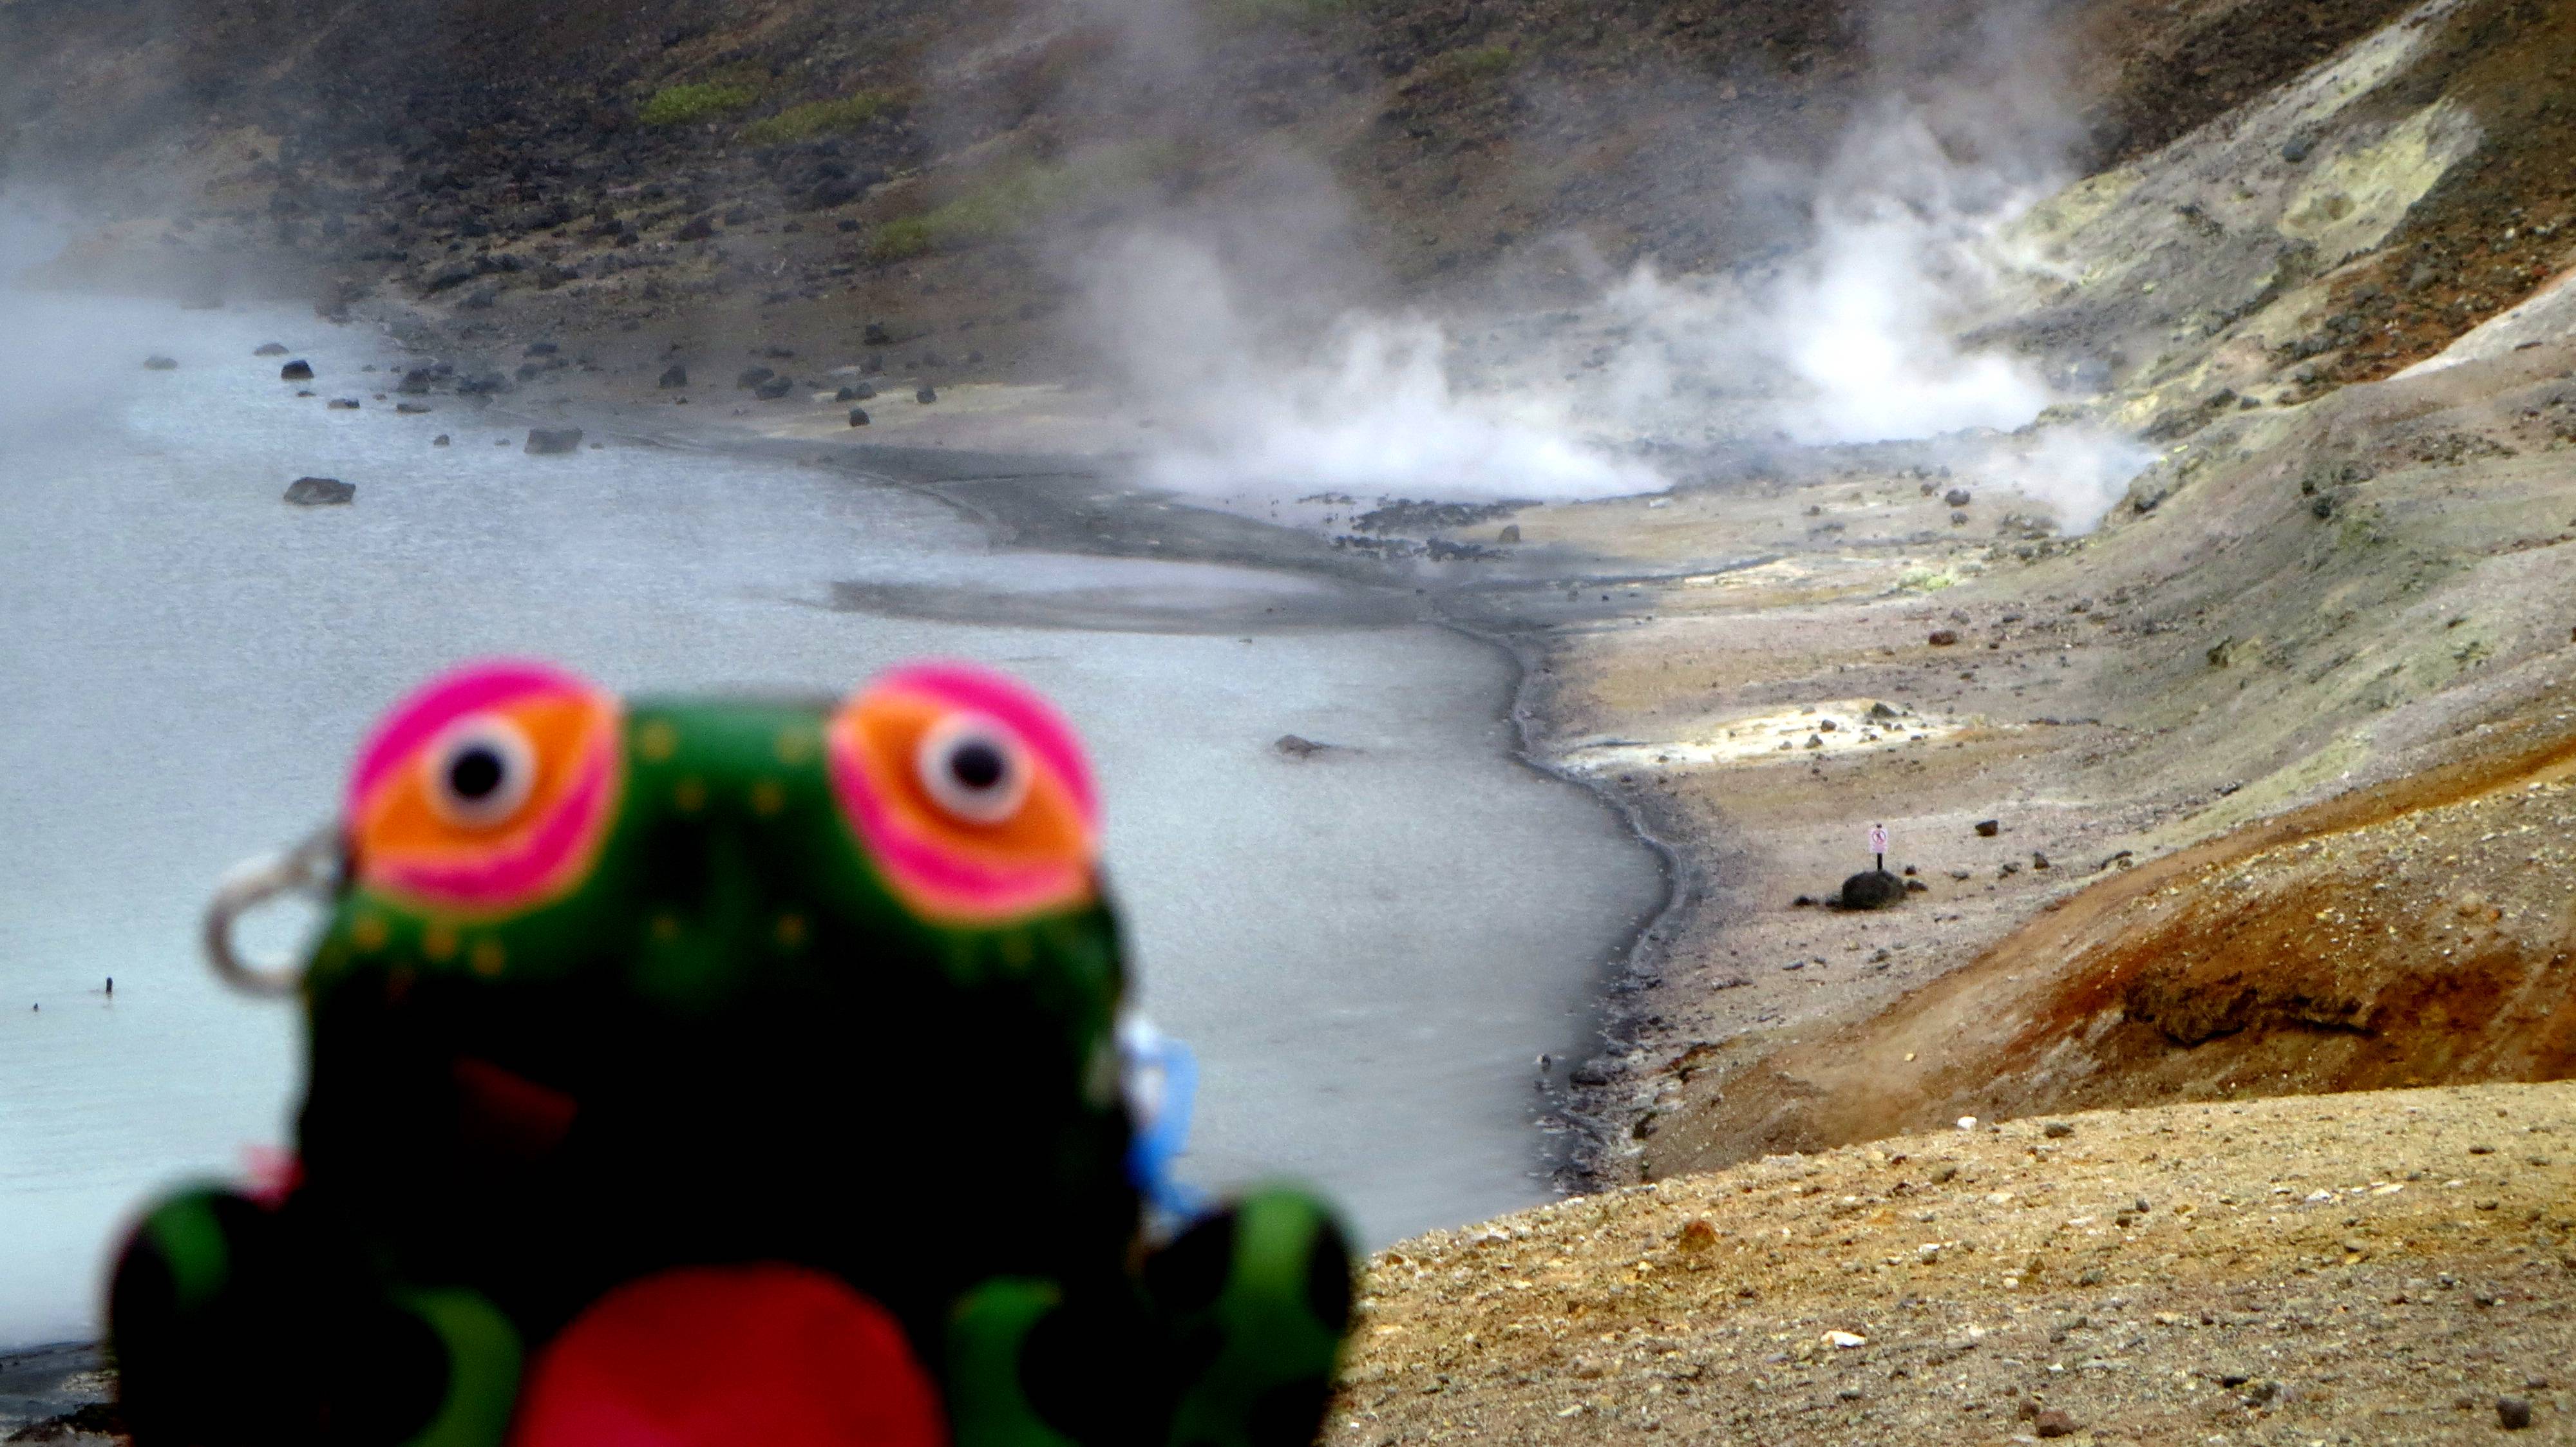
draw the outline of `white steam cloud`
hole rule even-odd
[[[1210,244],[1168,233],[1128,235],[1092,260],[1090,298],[1103,317],[1117,317],[1115,362],[1131,390],[1151,400],[1160,433],[1144,450],[1148,480],[1191,492],[1232,492],[1244,487],[1391,493],[1449,498],[1582,498],[1652,491],[1664,485],[1652,471],[1577,433],[1567,407],[1534,393],[1469,393],[1450,377],[1450,338],[1440,324],[1423,317],[1347,312],[1310,338],[1265,323]]]

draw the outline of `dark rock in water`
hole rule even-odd
[[[529,428],[524,449],[528,455],[550,455],[576,452],[582,442],[584,434],[580,428],[540,428]]]
[[[280,376],[282,381],[310,381],[314,376],[313,370],[308,362],[299,359],[290,361],[282,366]]]
[[[447,434],[439,434],[432,440],[432,445],[438,447],[451,446],[451,437]]]
[[[658,380],[658,386],[665,388],[676,388],[689,386],[689,374],[684,366],[674,363],[662,372]]]
[[[1522,540],[1522,532],[1517,523],[1504,525],[1497,533],[1496,542],[1502,544],[1519,544]]]
[[[262,357],[286,355],[288,349],[281,344],[270,342],[262,345],[256,349],[254,355]]]
[[[754,390],[757,398],[764,400],[775,400],[785,397],[794,385],[793,380],[785,377],[777,377],[759,384]]]
[[[1979,837],[1994,837],[2000,833],[2000,820],[1992,819],[1978,821],[1974,826],[1975,832]]]
[[[930,404],[937,401],[937,393],[935,387],[925,384],[918,388],[915,394],[916,402],[920,404]]]
[[[154,355],[147,358],[142,364],[145,370],[163,371],[174,370],[179,366],[175,359],[162,355]]]
[[[1903,882],[1897,875],[1876,869],[1849,876],[1843,883],[1839,901],[1842,908],[1849,910],[1874,910],[1887,908],[1901,901],[1905,893]]]
[[[848,417],[848,425],[853,428],[866,426],[870,424],[869,414],[862,408],[854,407],[849,410]]]
[[[754,366],[742,370],[737,377],[737,386],[741,388],[755,388],[773,379],[777,375],[773,369],[763,366]]]
[[[339,479],[308,476],[293,481],[283,494],[285,502],[305,506],[348,504],[354,500],[355,486]]]
[[[1953,508],[1962,508],[1971,504],[1972,494],[1965,488],[1952,488],[1944,494],[1943,500],[1946,505]]]
[[[433,407],[423,404],[405,401],[398,403],[395,410],[401,415],[425,415],[434,411]]]
[[[333,398],[327,404],[327,409],[332,410],[359,410],[362,406],[357,398]]]

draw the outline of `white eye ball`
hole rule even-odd
[[[962,715],[943,720],[926,732],[917,751],[916,768],[924,790],[943,809],[964,822],[985,825],[998,824],[1014,816],[1025,799],[1029,785],[1028,769],[1016,736],[998,721],[979,715]]]
[[[452,726],[425,758],[427,795],[435,811],[450,823],[466,827],[490,827],[508,821],[527,800],[536,780],[535,751],[524,733],[507,719],[492,715],[475,715]]]

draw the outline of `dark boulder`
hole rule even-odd
[[[281,380],[290,382],[311,380],[314,376],[313,370],[308,362],[299,359],[287,362],[282,366],[280,374]]]
[[[451,436],[442,433],[433,438],[432,445],[438,447],[446,447],[451,445]]]
[[[930,404],[937,401],[937,392],[933,386],[925,384],[917,389],[915,396],[916,402],[920,404]]]
[[[524,449],[528,455],[550,455],[573,453],[580,447],[584,434],[580,428],[540,428],[529,428]]]
[[[175,359],[164,355],[154,355],[146,358],[142,365],[146,370],[161,371],[175,370],[178,365]]]
[[[684,365],[674,364],[665,369],[660,375],[657,385],[663,388],[675,388],[686,387],[689,383],[689,375]]]
[[[854,407],[849,410],[848,417],[848,425],[853,428],[866,426],[870,424],[869,414],[862,408]]]
[[[1503,544],[1519,544],[1522,540],[1522,533],[1517,523],[1504,525],[1497,533],[1496,542]]]
[[[355,486],[334,478],[306,476],[293,481],[283,494],[285,502],[303,506],[313,506],[347,504],[354,500]]]
[[[2000,831],[2000,821],[1995,819],[1987,819],[1976,822],[1974,826],[1975,833],[1981,837],[1996,837]]]
[[[754,387],[755,396],[762,400],[777,400],[786,397],[794,385],[793,379],[786,377],[776,377]]]
[[[1906,891],[1902,880],[1896,875],[1886,871],[1873,869],[1850,876],[1843,882],[1839,901],[1841,907],[1848,910],[1876,910],[1890,907],[1902,900]]]
[[[715,234],[714,226],[710,216],[700,215],[690,219],[675,234],[675,239],[683,241],[702,240],[710,238]]]
[[[882,322],[871,321],[864,324],[862,341],[865,345],[876,346],[890,345],[893,339],[889,330]]]
[[[1966,488],[1952,488],[1944,494],[1943,500],[1946,505],[1953,508],[1963,508],[1971,504],[1972,495]]]

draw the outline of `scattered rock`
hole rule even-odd
[[[1683,1226],[1678,1238],[1678,1245],[1685,1251],[1700,1251],[1713,1250],[1718,1243],[1716,1230],[1706,1219],[1694,1218]]]
[[[785,397],[793,387],[793,379],[785,377],[776,377],[758,385],[753,389],[756,397],[762,400],[777,400]]]
[[[290,382],[311,380],[314,376],[313,370],[308,362],[299,359],[290,361],[282,366],[280,374],[281,380]]]
[[[284,492],[284,501],[301,506],[313,506],[347,504],[354,500],[355,486],[338,479],[310,476],[294,480]]]
[[[1843,1330],[1828,1330],[1823,1337],[1824,1342],[1839,1350],[1850,1350],[1866,1346],[1868,1339],[1863,1335]]]
[[[438,434],[432,441],[432,446],[443,447],[451,445],[451,437],[447,434]]]
[[[933,386],[925,384],[918,388],[915,394],[916,402],[920,404],[930,404],[937,401],[937,393]]]
[[[679,364],[673,364],[665,369],[658,378],[657,385],[664,389],[685,387],[689,385],[689,375],[685,367]]]
[[[2034,1419],[2034,1430],[2040,1438],[2058,1438],[2072,1435],[2078,1430],[2077,1425],[2068,1413],[2058,1408],[2039,1411]]]
[[[1873,703],[1868,712],[1868,717],[1880,720],[1891,720],[1901,716],[1899,711],[1882,700]]]
[[[1496,542],[1502,544],[1517,544],[1522,542],[1522,531],[1517,523],[1503,525],[1496,535]]]
[[[862,408],[854,407],[849,410],[848,417],[848,426],[855,428],[870,425],[869,414]]]
[[[1928,636],[1928,642],[1931,646],[1943,647],[1956,645],[1959,641],[1959,634],[1953,629],[1944,628],[1932,631]]]
[[[1323,753],[1336,751],[1340,746],[1310,740],[1292,733],[1283,735],[1274,741],[1273,748],[1282,755],[1298,759],[1307,759]]]
[[[554,455],[574,452],[580,447],[584,434],[580,428],[539,428],[528,429],[524,450],[528,455]]]
[[[146,358],[142,365],[146,370],[161,371],[175,370],[178,364],[174,358],[156,354]]]
[[[2049,1121],[2043,1127],[2043,1134],[2049,1139],[2061,1139],[2070,1137],[2076,1132],[2072,1123],[2061,1121]]]
[[[737,377],[737,387],[747,389],[757,388],[773,379],[777,375],[774,369],[764,366],[754,366],[742,370]]]
[[[1944,493],[1943,502],[1953,509],[1967,507],[1972,501],[1972,494],[1965,488],[1954,488]]]
[[[2497,1398],[2496,1409],[2500,1425],[2504,1430],[2515,1431],[2524,1430],[2530,1426],[2532,1418],[2531,1402],[2523,1398],[2506,1396]]]
[[[270,342],[262,345],[255,350],[254,355],[259,357],[280,356],[285,355],[288,349],[281,344]]]
[[[1901,901],[1906,891],[1903,882],[1898,876],[1883,870],[1874,869],[1853,875],[1843,882],[1839,903],[1846,910],[1874,910],[1887,908]]]
[[[870,384],[863,382],[858,384],[840,388],[836,394],[836,400],[844,402],[872,400],[876,395],[876,389]]]
[[[326,404],[327,410],[360,410],[361,404],[357,398],[333,398]]]
[[[1975,833],[1981,837],[1996,837],[2000,831],[2000,821],[1995,819],[1977,821],[1974,826]]]
[[[436,410],[427,405],[405,401],[397,403],[396,410],[398,414],[407,415],[426,415]]]

